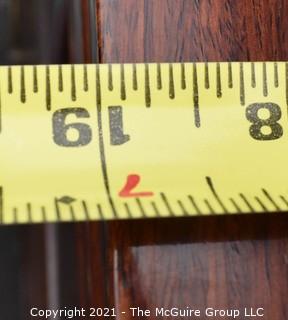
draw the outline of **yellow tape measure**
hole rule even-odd
[[[288,64],[284,62],[258,63],[199,63],[169,64],[84,65],[0,67],[0,121],[0,222],[4,224],[127,218],[178,216],[284,211],[288,211],[288,173],[286,169],[288,161]]]

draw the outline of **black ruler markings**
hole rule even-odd
[[[221,77],[221,73],[220,64],[218,61],[216,64],[216,92],[217,98],[221,98],[222,96],[222,90]]]
[[[274,84],[275,88],[278,88],[279,86],[279,81],[278,66],[278,62],[274,62]]]
[[[63,92],[64,87],[63,86],[63,72],[62,65],[59,65],[58,68],[58,90],[59,92]]]
[[[113,80],[112,65],[110,64],[108,64],[108,89],[109,91],[113,91]]]
[[[256,80],[255,67],[255,63],[253,62],[251,62],[251,87],[254,88],[256,87]]]
[[[84,92],[88,92],[89,88],[88,75],[87,66],[85,63],[83,66],[83,88]]]
[[[77,97],[76,91],[76,87],[75,70],[75,66],[73,63],[71,66],[71,71],[70,69],[71,75],[71,97],[72,101],[76,101]]]
[[[138,207],[140,211],[142,217],[147,217],[147,215],[145,211],[144,207],[140,199],[141,198],[136,197],[138,198],[135,199]]]
[[[241,213],[242,213],[242,211],[240,207],[237,203],[233,198],[231,198],[229,199],[236,211],[236,212]]]
[[[186,76],[185,67],[185,63],[181,63],[181,89],[184,90],[186,89]]]
[[[47,111],[50,111],[51,109],[51,87],[50,72],[50,68],[47,64],[46,69],[46,107]]]
[[[255,196],[255,199],[256,201],[260,206],[262,210],[267,212],[269,210],[267,208],[262,201],[258,196]]]
[[[171,63],[169,63],[169,97],[170,99],[174,99],[175,98],[175,94],[174,79],[173,64]]]
[[[196,201],[192,195],[188,195],[188,199],[189,199],[193,207],[197,214],[198,215],[202,215],[203,213],[200,209]]]
[[[209,72],[209,66],[208,62],[205,62],[204,69],[204,81],[205,89],[209,89],[210,87]]]
[[[161,192],[160,195],[163,202],[170,216],[175,216],[175,214],[170,204],[166,195],[164,194],[166,193]]]
[[[13,92],[13,83],[12,72],[12,68],[10,65],[8,68],[8,74],[7,72],[8,78],[8,87],[7,89],[9,94],[12,94]]]
[[[185,216],[189,216],[189,213],[186,209],[184,205],[181,200],[177,200],[177,202],[181,210],[183,215]]]
[[[125,73],[124,64],[121,64],[120,67],[120,92],[121,100],[126,100],[126,90],[125,77]]]
[[[212,206],[208,200],[209,199],[204,199],[204,202],[208,209],[208,210],[211,215],[216,214],[216,213]]]
[[[222,209],[224,213],[229,213],[229,212],[223,202],[218,194],[212,181],[211,177],[207,176],[206,179],[206,181],[214,197]]]
[[[242,193],[239,194],[240,197],[246,205],[250,211],[254,213],[255,211],[255,210],[252,206],[250,202],[248,200],[246,196]]]
[[[133,218],[133,215],[131,211],[128,203],[126,201],[124,204],[125,209],[127,213],[128,218]]]
[[[33,92],[36,93],[38,92],[38,69],[36,65],[34,65],[33,68]]]
[[[230,62],[228,62],[228,88],[231,88],[229,89],[233,88],[233,78],[232,63]]]
[[[23,103],[27,102],[26,101],[26,94],[25,77],[25,71],[24,66],[21,66],[20,69],[20,101]]]
[[[199,97],[198,86],[197,67],[196,63],[193,63],[193,94],[194,112],[194,122],[196,127],[199,128],[200,126],[200,120],[199,101]]]
[[[83,210],[84,215],[86,220],[91,220],[91,217],[87,203],[85,200],[82,200],[81,202]]]
[[[134,91],[138,90],[138,86],[137,71],[137,65],[134,63],[133,62],[132,69],[132,86]]]
[[[101,220],[104,220],[105,218],[103,212],[103,210],[101,204],[98,203],[97,206],[98,213]]]
[[[111,194],[108,176],[107,165],[106,163],[105,150],[103,133],[102,122],[102,113],[101,88],[100,73],[100,69],[99,65],[96,65],[96,106],[97,116],[98,132],[98,136],[99,148],[101,164],[102,172],[104,183],[105,188],[108,199],[108,201],[114,217],[117,218],[118,216],[116,208]]]
[[[149,64],[146,63],[145,66],[145,103],[147,108],[151,107],[151,98],[150,81],[149,68]]]
[[[160,90],[162,89],[162,77],[161,64],[159,63],[157,63],[157,89]]]
[[[262,79],[263,83],[263,95],[264,97],[268,96],[268,92],[267,79],[267,69],[266,62],[263,62],[262,65],[262,74],[263,72],[262,76],[263,80]]]
[[[155,201],[151,201],[151,205],[154,211],[156,216],[159,217],[161,217],[161,214],[159,210]]]
[[[281,211],[281,209],[270,194],[266,189],[262,188],[262,191],[266,198],[267,198],[277,211]]]

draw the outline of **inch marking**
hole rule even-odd
[[[87,203],[85,200],[82,200],[82,206],[83,210],[86,220],[89,220],[87,221],[91,220],[91,219]]]
[[[121,100],[126,100],[126,90],[125,79],[125,75],[124,64],[121,64],[120,67],[120,86],[121,96]]]
[[[215,210],[213,208],[208,200],[209,199],[204,199],[204,203],[205,203],[208,209],[210,214],[216,214]]]
[[[171,207],[169,202],[166,196],[162,191],[160,194],[160,195],[167,209],[170,216],[175,216],[175,214]]]
[[[63,74],[62,65],[59,65],[58,68],[58,90],[59,92],[63,92]]]
[[[280,195],[280,198],[284,203],[287,207],[288,209],[288,202],[286,198],[282,195]]]
[[[228,62],[228,88],[233,88],[233,80],[232,67],[232,63],[230,62]]]
[[[77,97],[76,96],[76,85],[75,72],[75,68],[74,63],[71,67],[71,97],[72,101],[76,101]]]
[[[254,88],[256,87],[256,82],[255,67],[255,63],[253,62],[251,62],[251,87]]]
[[[103,135],[102,120],[102,110],[101,93],[101,89],[100,74],[99,65],[96,65],[96,100],[98,132],[99,140],[98,139],[99,144],[99,148],[101,164],[102,172],[104,183],[105,188],[108,199],[108,201],[114,217],[117,218],[118,216],[115,206],[114,202],[111,195],[107,169],[105,154],[104,139]]]
[[[218,203],[224,212],[225,213],[229,213],[229,212],[220,198],[213,184],[211,177],[207,176],[206,179],[206,181],[210,189],[210,190]]]
[[[209,89],[210,88],[209,73],[209,64],[206,62],[205,61],[204,72],[205,74],[204,75],[205,89]]]
[[[269,211],[265,205],[264,204],[259,197],[256,196],[255,199],[258,203],[262,209],[262,210],[267,212],[268,211]]]
[[[85,63],[83,66],[83,89],[86,93],[89,90],[88,77],[87,65]]]
[[[186,89],[186,82],[185,67],[185,63],[181,63],[181,89],[184,90]]]
[[[170,99],[174,99],[175,97],[174,79],[173,70],[173,66],[170,62],[169,67],[169,97]]]
[[[242,193],[239,194],[239,195],[244,202],[246,204],[250,211],[254,213],[255,211],[251,204],[250,203],[247,199],[245,195]]]
[[[189,213],[188,212],[181,201],[182,200],[177,200],[177,202],[184,216],[189,216]]]
[[[110,64],[108,64],[108,89],[109,91],[113,91],[113,78],[112,69],[112,65]]]
[[[238,204],[236,202],[233,198],[231,198],[229,199],[232,204],[236,210],[236,212],[241,213],[242,213],[242,211]]]
[[[157,89],[160,90],[162,89],[162,79],[161,68],[161,64],[159,63],[157,63]]]
[[[51,109],[51,91],[50,74],[50,68],[47,64],[46,69],[46,107],[47,111],[50,111]]]
[[[132,66],[132,83],[133,89],[134,91],[138,90],[138,86],[137,73],[137,67],[135,63]]]
[[[13,88],[12,73],[12,69],[10,65],[8,68],[8,93],[11,94],[13,93]]]
[[[129,206],[128,203],[125,202],[124,205],[126,211],[128,216],[128,218],[133,218],[133,215],[132,214]]]
[[[150,83],[149,68],[149,64],[146,63],[145,66],[145,103],[147,108],[151,107],[151,98]]]
[[[274,200],[267,190],[263,188],[262,191],[265,196],[272,204],[277,211],[281,211],[281,209]]]
[[[199,104],[199,100],[198,85],[197,72],[197,68],[196,63],[193,63],[193,94],[194,112],[194,119],[195,125],[198,129],[200,126],[200,119]]]
[[[160,211],[158,210],[157,205],[153,200],[151,203],[151,205],[154,211],[156,216],[159,217],[161,217]]]
[[[61,215],[59,205],[58,203],[58,199],[56,198],[54,198],[54,203],[56,215],[58,221],[61,221]]]
[[[37,70],[37,66],[34,65],[33,68],[33,92],[36,93],[38,92],[38,77]]]
[[[143,217],[147,217],[147,216],[144,209],[142,202],[141,202],[140,198],[137,198],[135,199],[141,214]]]
[[[278,67],[278,63],[276,62],[274,62],[274,84],[275,88],[278,88],[279,86],[279,82]]]
[[[32,218],[32,208],[31,203],[27,203],[26,205],[28,220],[29,224],[30,223],[33,221]]]
[[[16,207],[14,207],[12,211],[13,219],[14,223],[17,224],[18,222],[18,208]]]
[[[245,104],[245,92],[244,81],[243,62],[240,62],[240,71],[239,69],[240,77],[240,102],[243,107]]]
[[[104,217],[102,208],[101,204],[97,204],[97,209],[101,220],[104,220]]]
[[[263,78],[263,95],[266,97],[268,94],[267,79],[267,71],[266,62],[263,62],[262,66]]]
[[[20,101],[23,103],[27,102],[26,101],[26,96],[25,79],[25,73],[24,66],[21,66],[20,73]]]
[[[41,208],[42,218],[43,222],[47,222],[47,214],[45,206],[41,206]]]
[[[216,64],[216,92],[217,98],[221,98],[222,96],[222,90],[221,86],[222,88],[221,81],[221,73],[220,64],[218,61]]]
[[[193,207],[198,215],[202,215],[203,213],[200,209],[192,195],[188,195],[188,197]]]

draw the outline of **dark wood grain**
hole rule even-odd
[[[81,303],[89,307],[93,304],[115,306],[118,310],[125,311],[132,306],[151,308],[158,306],[169,307],[186,307],[203,308],[208,306],[219,308],[263,307],[265,311],[265,319],[282,320],[288,318],[288,308],[286,302],[288,291],[288,218],[281,214],[245,215],[199,218],[172,219],[111,222],[103,225],[96,223],[87,223],[76,227],[79,234],[77,247],[79,255],[79,286],[82,292]],[[284,60],[288,58],[288,23],[286,17],[288,10],[288,3],[284,0],[245,0],[241,1],[181,0],[98,0],[97,5],[98,13],[99,49],[101,62],[183,61],[256,60]],[[127,315],[120,315],[117,319],[133,319]]]

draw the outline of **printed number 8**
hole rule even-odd
[[[248,106],[246,110],[246,117],[252,124],[249,129],[251,137],[257,140],[275,140],[280,138],[283,134],[283,129],[278,122],[281,117],[281,110],[278,104],[271,103],[255,103]],[[259,118],[259,114],[258,114],[261,109],[264,109],[268,110],[270,114],[268,118],[264,119]],[[263,127],[267,127],[270,128],[270,133],[263,133]]]

